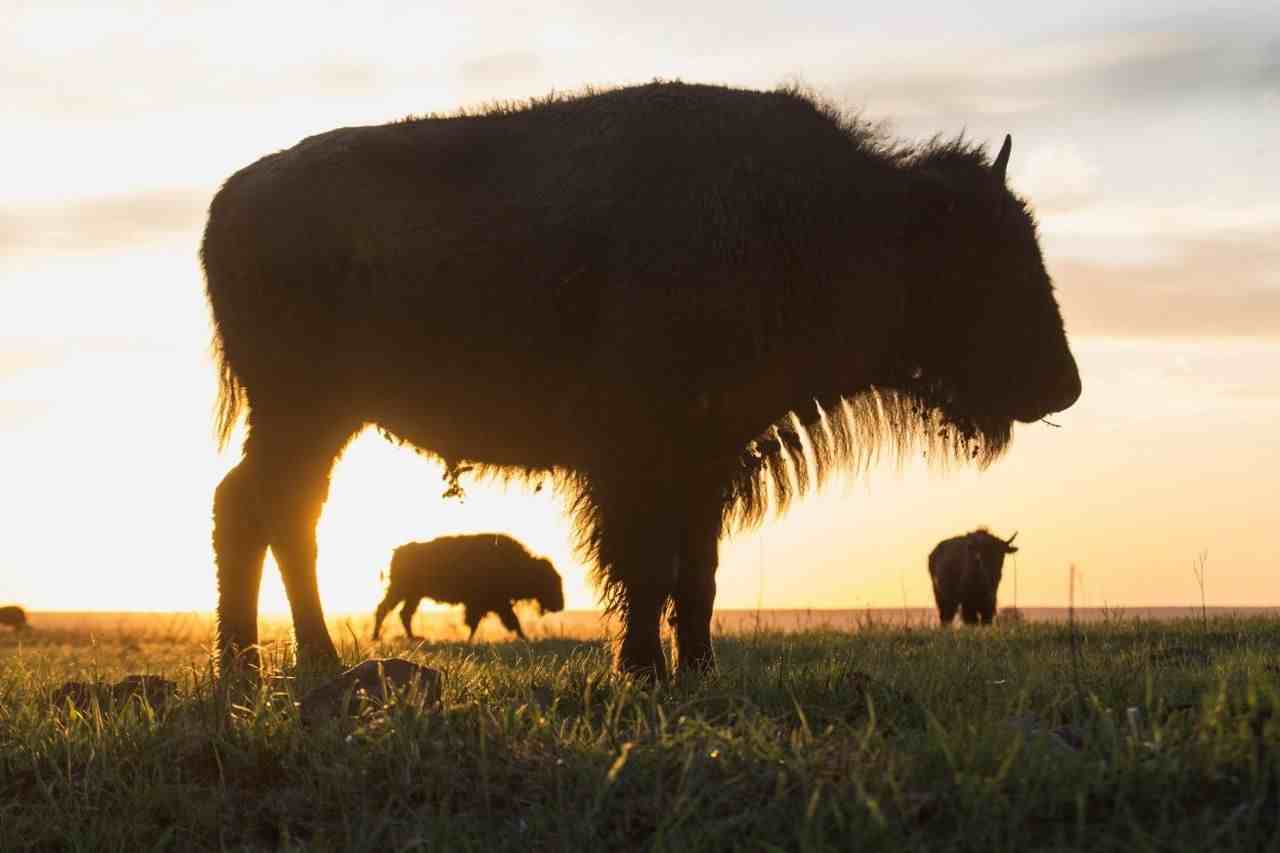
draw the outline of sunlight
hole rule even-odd
[[[585,567],[572,556],[570,525],[550,488],[535,493],[532,489],[462,478],[463,498],[444,499],[443,467],[439,462],[387,441],[370,428],[352,442],[333,471],[330,496],[318,528],[318,575],[326,613],[371,612],[381,598],[385,586],[379,575],[387,570],[393,548],[407,542],[428,540],[439,536],[466,533],[505,532],[525,544],[532,552],[549,558],[563,577],[567,609],[591,608],[596,604]],[[264,583],[262,606],[267,610],[287,608],[282,587],[274,580],[270,588]]]
[[[1189,596],[1188,559],[1209,548],[1213,602],[1253,603],[1274,593],[1265,568],[1273,552],[1257,533],[1268,529],[1274,476],[1277,438],[1273,428],[1280,401],[1273,379],[1280,351],[1272,344],[1202,343],[1192,347],[1164,342],[1079,339],[1076,348],[1084,372],[1097,378],[1057,431],[1041,426],[1021,428],[1010,454],[984,473],[966,469],[938,475],[913,462],[898,472],[890,463],[798,503],[787,516],[723,542],[717,605],[723,609],[926,605],[931,597],[922,559],[935,541],[985,522],[1005,534],[1021,529],[1021,600],[1027,605],[1060,603],[1063,571],[1070,560],[1082,566],[1093,603],[1180,604]],[[97,348],[49,360],[38,349],[0,376],[0,398],[12,408],[0,463],[10,488],[0,491],[0,517],[10,519],[0,557],[0,598],[45,610],[210,610],[217,600],[210,536],[211,495],[221,476],[239,459],[243,425],[220,455],[214,451],[210,418],[214,374],[198,337],[178,349],[145,344],[135,351],[104,340]],[[380,578],[396,545],[453,533],[504,531],[553,561],[564,578],[568,609],[596,607],[586,568],[570,553],[570,527],[554,494],[463,479],[465,498],[444,500],[440,464],[369,431],[356,438],[334,469],[330,497],[319,527],[319,582],[327,614],[370,613],[384,590]],[[269,557],[261,593],[264,614],[289,612],[278,572]],[[1214,454],[1187,452],[1213,446]]]

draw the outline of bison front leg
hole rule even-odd
[[[660,633],[661,620],[674,589],[674,571],[677,563],[678,537],[667,513],[655,513],[655,517],[641,518],[639,507],[623,521],[622,529],[605,525],[601,535],[600,560],[604,568],[605,594],[609,611],[620,615],[623,621],[621,638],[615,649],[615,667],[620,672],[655,681],[666,681],[667,666]]]
[[[662,617],[674,593],[682,526],[681,483],[665,442],[639,442],[637,449],[648,452],[625,457],[626,469],[595,480],[591,483],[592,522],[588,538],[594,546],[599,581],[608,614],[622,618],[621,635],[615,646],[615,667],[619,672],[654,681],[666,681],[668,672],[660,631]],[[606,469],[618,463],[612,458],[603,464]],[[633,427],[627,434],[637,434]]]
[[[700,518],[692,518],[682,537],[676,568],[673,622],[676,636],[678,674],[704,673],[714,669],[715,661],[711,638],[711,627],[716,591],[716,573],[718,566],[718,545],[721,527],[719,505],[708,507]]]
[[[615,668],[620,672],[637,676],[644,679],[662,682],[667,680],[667,666],[660,633],[661,618],[669,598],[669,585],[653,579],[636,579],[622,584],[623,607],[622,612],[624,622],[622,638],[615,655]]]
[[[524,632],[510,602],[502,606],[496,611],[503,626],[508,630],[515,633],[519,639],[527,641],[527,637]]]
[[[467,626],[469,630],[468,639],[468,643],[472,642],[480,624],[490,611],[482,605],[474,603],[464,604],[464,622]]]
[[[989,626],[992,622],[996,612],[996,603],[994,598],[988,598],[979,609],[979,614],[980,625]]]

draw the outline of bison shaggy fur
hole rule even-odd
[[[230,177],[211,203],[202,249],[220,378],[219,434],[224,438],[247,412],[244,456],[213,497],[222,662],[253,661],[264,552],[273,550],[291,605],[299,655],[338,664],[317,587],[315,527],[327,496],[332,464],[352,437],[371,424],[442,461],[452,480],[464,469],[553,486],[566,500],[577,538],[609,609],[621,617],[618,668],[666,677],[661,619],[673,616],[678,668],[702,671],[714,665],[711,632],[720,539],[730,530],[758,523],[833,472],[859,469],[882,448],[988,464],[1008,446],[1015,421],[1029,424],[1073,404],[1082,390],[1028,206],[1005,185],[1011,139],[995,155],[964,139],[904,144],[801,93],[660,82],[466,113],[330,131],[258,160]]]
[[[411,623],[422,598],[464,606],[464,618],[473,639],[479,624],[488,613],[496,613],[506,628],[524,639],[525,635],[513,609],[513,602],[531,599],[543,612],[558,612],[564,608],[562,581],[549,559],[534,557],[521,543],[501,533],[442,537],[426,542],[415,542],[400,546],[393,553],[386,596],[377,608],[372,636],[377,640],[383,620],[398,603],[404,602],[399,615],[407,637],[414,638]]]

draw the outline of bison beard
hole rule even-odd
[[[214,502],[220,658],[255,660],[258,587],[267,546],[277,557],[292,610],[299,654],[336,662],[316,586],[314,528],[325,500],[332,462],[361,427],[371,423],[447,464],[559,486],[608,608],[622,616],[619,668],[665,677],[659,622],[673,609],[679,667],[700,670],[713,665],[710,629],[720,537],[728,526],[754,525],[834,470],[862,465],[883,446],[988,464],[1007,446],[1013,420],[1030,422],[1071,405],[1081,390],[1028,209],[1003,184],[1009,141],[992,164],[982,149],[959,141],[903,147],[801,94],[657,83],[464,115],[335,130],[258,161],[232,176],[213,199],[202,248],[221,382],[219,430],[224,441],[242,412],[248,411],[244,458],[219,485]]]

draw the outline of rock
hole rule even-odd
[[[409,699],[419,708],[439,702],[443,675],[440,671],[398,658],[365,660],[329,682],[308,692],[299,703],[299,713],[303,722],[309,724],[336,717],[341,713],[345,702],[349,713],[358,713],[370,704],[384,706],[393,695],[400,694]]]
[[[63,707],[69,702],[82,713],[87,712],[96,700],[101,708],[121,707],[133,697],[145,702],[153,709],[157,710],[165,706],[177,691],[177,683],[155,675],[133,674],[112,685],[101,682],[67,681],[49,697],[52,704]]]

